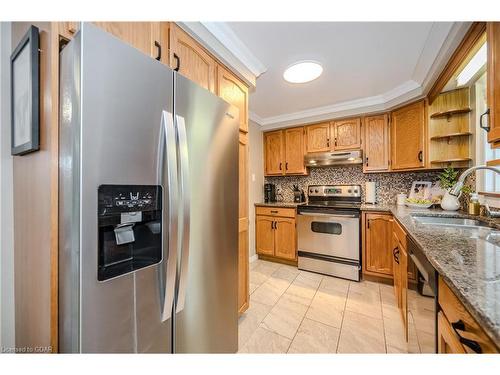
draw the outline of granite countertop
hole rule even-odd
[[[374,211],[391,212],[393,205],[383,204],[376,204],[362,203],[361,207],[361,211]]]
[[[411,209],[404,206],[397,206],[393,205],[390,209],[394,217],[404,228],[408,234],[421,249],[430,262],[494,342],[500,347],[500,240],[497,246],[484,240],[488,230],[434,225],[427,225],[419,223],[414,219],[415,215],[427,216],[454,217],[477,219],[462,212],[449,212],[438,209]],[[496,220],[484,220],[491,226],[500,228],[500,221]]]
[[[292,202],[272,202],[264,203],[266,202],[261,202],[259,203],[255,203],[255,206],[268,207],[274,207],[291,208],[295,208],[299,205],[305,204],[305,202],[300,203]]]

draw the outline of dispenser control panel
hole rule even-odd
[[[161,209],[161,187],[156,185],[101,185],[98,190],[99,208],[99,214],[102,215],[116,213],[138,211],[148,211]]]

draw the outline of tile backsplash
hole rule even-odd
[[[281,193],[284,201],[293,201],[293,194],[292,189],[294,184],[297,185],[307,193],[307,188],[309,185],[336,184],[358,184],[362,186],[362,200],[365,201],[365,181],[376,181],[376,195],[377,203],[382,204],[386,204],[395,203],[397,194],[401,192],[408,193],[412,185],[413,181],[429,181],[434,182],[439,180],[439,171],[388,173],[382,173],[364,174],[361,165],[354,166],[331,167],[319,168],[311,168],[309,176],[291,176],[265,177],[265,183],[274,183]]]

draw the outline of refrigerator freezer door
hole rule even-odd
[[[72,260],[77,256],[79,288],[72,290],[63,284],[76,271],[65,267],[72,262],[62,260],[60,272],[62,300],[69,299],[75,292],[80,294],[78,318],[61,310],[60,334],[63,338],[75,333],[68,328],[75,328],[78,333],[78,347],[61,345],[61,351],[100,352],[172,352],[172,318],[162,322],[166,281],[170,275],[166,275],[166,261],[168,257],[167,236],[163,241],[162,262],[101,282],[97,280],[98,248],[97,218],[98,188],[101,184],[128,185],[159,185],[158,163],[162,140],[160,136],[163,111],[173,113],[173,72],[167,67],[90,24],[83,24],[81,30],[71,43],[78,47],[61,51],[61,65],[70,64],[68,76],[61,76],[62,109],[61,120],[61,139],[65,139],[65,132],[72,128],[74,149],[61,148],[61,165],[79,166],[79,174],[71,179],[63,179],[73,191],[68,196],[80,196],[78,204],[80,226],[61,235],[78,239],[79,248],[72,250]],[[163,185],[163,210],[169,210],[168,203],[169,185]],[[62,217],[70,217],[64,211],[76,208],[61,201]],[[61,339],[62,343],[73,343],[74,339]],[[169,228],[169,223],[162,222],[162,228]],[[65,96],[65,86],[70,94]],[[80,117],[72,119],[72,113]],[[70,89],[73,84],[78,89]]]
[[[238,110],[214,95],[175,73],[175,115],[177,130],[181,130],[179,139],[182,141],[182,129],[185,125],[187,144],[187,158],[189,162],[188,179],[189,189],[186,197],[181,188],[181,224],[186,217],[184,211],[189,209],[189,257],[182,244],[177,304],[179,308],[174,321],[175,353],[228,353],[237,351],[238,333],[237,297],[238,223]],[[180,225],[179,239],[183,238],[182,230],[186,226]],[[181,154],[180,163],[180,174],[182,179],[182,158]],[[187,260],[187,264],[181,264]]]

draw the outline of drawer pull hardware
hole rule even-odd
[[[157,48],[158,54],[156,58],[156,60],[160,61],[161,59],[161,46],[159,42],[158,41],[154,41],[154,44]]]
[[[174,69],[175,71],[179,71],[180,67],[180,60],[179,56],[175,53],[174,52],[173,56],[177,63],[176,62],[176,67]]]
[[[282,168],[282,164],[280,161],[279,165],[279,169],[281,172]]]
[[[458,322],[451,323],[451,325],[454,331],[458,337],[460,342],[464,345],[468,347],[476,353],[482,353],[482,349],[480,345],[477,341],[465,338],[463,336],[462,337],[458,331],[466,331],[464,322],[461,320],[456,321]]]
[[[277,214],[279,212],[276,210],[272,210],[269,212]]]
[[[394,259],[398,265],[399,263],[399,252],[400,252],[398,247],[397,247],[393,249],[393,255]]]
[[[423,160],[423,152],[421,151],[419,151],[418,155],[418,159],[421,163]]]

